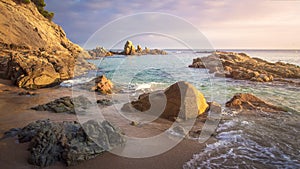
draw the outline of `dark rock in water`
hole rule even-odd
[[[261,110],[267,112],[273,112],[286,111],[282,108],[278,107],[266,102],[255,96],[249,93],[240,93],[235,95],[234,94],[233,98],[226,103],[226,107],[233,108],[231,109],[248,110]]]
[[[99,104],[105,106],[110,106],[114,104],[113,101],[112,101],[108,99],[100,99],[102,100],[97,100],[97,104]]]
[[[275,80],[278,81],[282,81],[281,79],[289,78],[298,79],[300,78],[300,68],[299,66],[286,63],[279,62],[275,63],[271,63],[261,59],[257,58],[252,58],[244,53],[224,52],[216,52],[206,57],[198,58],[194,59],[192,65],[189,65],[189,67],[196,68],[204,68],[209,69],[209,73],[213,73],[217,77],[224,77],[236,79],[241,80],[247,80],[259,82],[271,82]]]
[[[38,111],[51,111],[57,113],[68,113],[75,114],[75,107],[78,108],[86,109],[93,104],[92,103],[88,98],[87,98],[83,96],[80,96],[72,98],[69,96],[65,96],[67,97],[63,97],[50,102],[43,105],[39,105],[35,107],[31,108]]]
[[[94,158],[103,152],[117,147],[125,143],[125,140],[120,129],[114,126],[109,121],[101,121],[91,120],[84,123],[82,125],[76,122],[71,122],[55,123],[48,120],[40,120],[30,124],[19,131],[17,129],[19,142],[30,142],[29,148],[30,154],[28,161],[29,163],[43,167],[51,165],[58,161],[62,161],[69,165],[75,165],[80,162]]]

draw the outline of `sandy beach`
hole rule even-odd
[[[42,89],[32,92],[37,92],[37,95],[33,96],[21,96],[17,94],[23,90],[10,85],[10,81],[5,80],[1,80],[1,88],[3,91],[0,97],[1,116],[0,128],[2,137],[4,132],[12,128],[23,127],[29,123],[41,119],[50,119],[57,122],[66,121],[72,121],[76,120],[76,116],[71,114],[62,113],[60,114],[44,111],[39,111],[31,110],[30,107],[45,103],[60,97],[72,95],[72,90],[69,88],[52,88]],[[118,156],[109,152],[105,152],[94,159],[83,162],[76,166],[70,166],[69,168],[79,169],[84,168],[152,168],[182,168],[182,165],[187,161],[192,158],[193,154],[200,152],[205,148],[205,144],[214,142],[216,140],[212,138],[205,143],[200,144],[196,141],[184,139],[176,146],[170,150],[160,155],[148,158],[127,158]],[[30,152],[27,150],[29,143],[17,144],[17,138],[7,138],[0,141],[0,165],[4,168],[23,168],[25,169],[40,168],[36,166],[28,164],[27,160],[29,156]],[[121,127],[121,128],[127,136],[132,136],[144,138],[156,135],[169,128],[172,123],[170,121],[163,119],[158,119],[141,127],[131,126],[129,119],[119,118],[116,114],[112,114],[109,107],[104,113],[106,118]],[[56,164],[47,168],[55,169],[64,168],[67,166],[59,161]],[[99,98],[104,97],[99,95]],[[202,124],[197,124],[201,126]]]

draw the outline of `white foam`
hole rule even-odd
[[[78,78],[67,80],[61,83],[60,86],[65,87],[71,87],[75,85],[80,84],[86,83],[94,79],[96,77],[82,77]]]

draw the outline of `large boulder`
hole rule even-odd
[[[19,142],[30,142],[29,148],[30,154],[28,161],[29,163],[43,167],[51,165],[58,161],[62,161],[68,165],[75,165],[83,161],[94,158],[102,153],[113,149],[124,144],[125,140],[121,130],[107,121],[90,120],[82,124],[75,122],[68,122],[56,123],[49,120],[39,120],[32,123],[21,129],[12,129],[15,135],[18,135]]]
[[[163,91],[158,91],[150,93],[146,93],[139,96],[138,100],[132,102],[123,106],[122,111],[128,111],[137,110],[142,112],[146,112],[153,115],[157,115],[163,118],[170,119],[179,118],[184,119],[188,119],[195,118],[199,115],[203,114],[207,110],[208,106],[206,100],[201,92],[197,90],[194,86],[184,81],[180,81],[172,85]]]
[[[226,107],[228,107],[232,109],[243,110],[261,110],[267,112],[272,112],[285,111],[285,110],[279,107],[273,105],[264,101],[257,97],[252,94],[248,93],[239,93],[235,95],[234,94],[233,98],[226,103]]]

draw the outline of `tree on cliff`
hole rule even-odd
[[[51,21],[54,16],[54,13],[52,12],[50,12],[44,9],[45,5],[46,7],[46,2],[45,4],[44,0],[21,0],[22,3],[29,4],[31,2],[33,2],[36,6],[38,10],[43,16]]]

